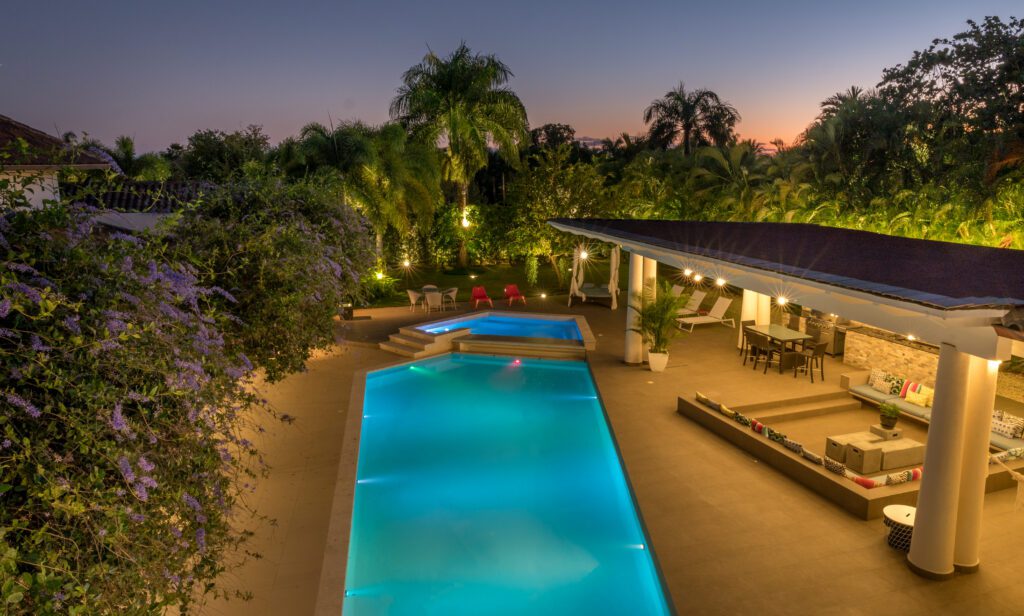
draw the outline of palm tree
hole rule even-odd
[[[644,112],[644,123],[652,123],[648,133],[651,141],[668,145],[680,138],[684,153],[689,156],[696,146],[707,145],[723,146],[728,144],[734,136],[734,128],[741,118],[736,109],[722,99],[714,92],[707,89],[687,90],[682,82],[675,88],[667,92],[665,96],[652,102]]]
[[[864,89],[857,86],[851,86],[845,91],[839,92],[827,98],[820,104],[821,112],[819,119],[824,119],[837,115],[841,110],[852,107],[861,103],[870,97],[875,96],[874,92],[866,92]]]
[[[383,237],[389,227],[404,232],[410,227],[410,220],[429,221],[441,197],[439,168],[436,147],[411,140],[403,127],[393,122],[374,128],[366,128],[367,149],[364,157],[349,168],[344,180],[347,195],[359,211],[367,217],[376,235],[376,253],[379,261],[383,259]]]
[[[443,59],[430,50],[421,62],[405,72],[403,82],[391,104],[391,117],[400,121],[419,139],[425,143],[444,147],[441,169],[442,179],[455,185],[460,208],[464,216],[468,205],[468,187],[475,174],[487,164],[489,147],[494,144],[502,157],[515,167],[519,162],[518,149],[527,141],[527,118],[525,108],[516,94],[506,86],[513,73],[494,55],[474,54],[464,42],[448,56]],[[459,263],[463,268],[469,263],[464,237],[460,246]]]

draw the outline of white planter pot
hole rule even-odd
[[[652,372],[663,372],[665,369],[668,361],[669,355],[668,353],[662,353],[648,352],[648,359],[649,367]]]

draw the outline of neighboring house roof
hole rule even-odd
[[[89,151],[77,151],[61,140],[44,132],[21,123],[6,116],[0,115],[0,165],[7,169],[30,170],[55,169],[68,166],[84,169],[109,169],[109,163]]]
[[[116,230],[132,233],[150,231],[157,227],[160,223],[171,215],[167,213],[143,212],[125,212],[103,211],[92,218],[95,222]]]
[[[941,311],[1015,307],[1024,306],[1024,251],[901,237],[840,228],[790,223],[702,222],[657,220],[553,219],[548,222],[556,228],[589,237],[644,249],[648,247],[678,256],[683,263],[687,257],[704,258],[831,286],[912,303]]]
[[[145,181],[135,181],[127,180],[114,185],[106,185],[104,190],[91,192],[86,184],[67,188],[76,200],[98,208],[130,212],[171,212],[179,210],[186,204],[213,190],[216,186],[208,182],[184,181],[173,182]]]

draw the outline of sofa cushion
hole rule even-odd
[[[908,391],[905,397],[906,402],[923,407],[929,406],[929,396],[923,393],[916,391]]]
[[[1018,438],[1011,438],[992,432],[990,435],[990,443],[994,446],[1000,449],[1005,450],[1016,449],[1014,448],[1024,447],[1024,439]]]
[[[908,394],[914,392],[918,392],[921,387],[920,383],[913,382],[908,379],[904,382],[903,386],[899,395],[902,398],[907,398]]]
[[[909,402],[905,400],[895,399],[890,402],[903,412],[904,412],[927,421],[930,421],[931,411],[931,407],[923,407]]]
[[[881,403],[891,400],[896,397],[887,392],[883,393],[868,385],[857,385],[849,387],[849,391],[869,400]]]
[[[926,406],[930,407],[934,405],[934,398],[935,390],[926,386],[922,385],[918,391],[926,396],[927,396],[928,400]]]
[[[868,386],[882,392],[888,392],[889,386],[885,379],[888,374],[886,371],[876,368],[871,370],[870,374],[867,381]]]
[[[886,374],[885,380],[889,385],[889,393],[894,396],[899,397],[905,382],[905,378],[892,374]]]

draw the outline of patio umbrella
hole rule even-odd
[[[577,247],[574,251],[573,256],[568,305],[571,306],[573,297],[578,296],[584,301],[586,301],[586,296],[581,289],[583,283],[584,275],[583,268],[580,262],[580,254],[581,248]]]
[[[613,247],[610,257],[610,271],[608,288],[611,298],[611,310],[617,310],[617,295],[619,291],[618,287],[620,252],[620,246],[617,245]]]

